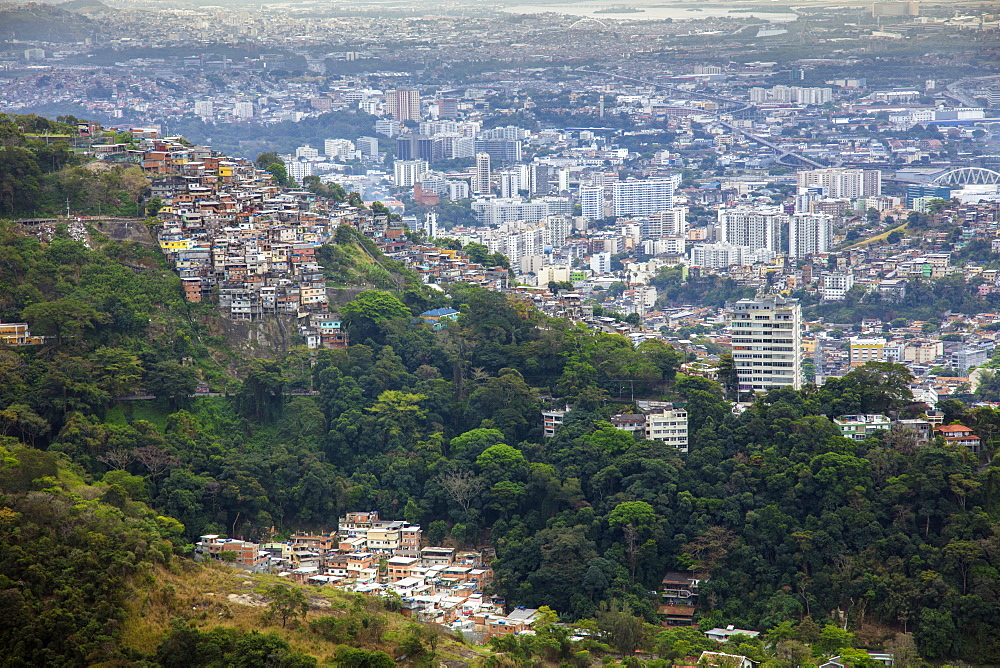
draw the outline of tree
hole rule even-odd
[[[307,598],[301,589],[281,584],[274,584],[267,591],[267,595],[272,599],[269,605],[269,614],[273,617],[280,618],[283,629],[289,620],[305,615],[309,607]]]
[[[466,469],[454,469],[447,472],[441,472],[434,480],[444,489],[448,496],[462,508],[463,512],[467,514],[472,501],[485,486],[485,482]]]
[[[603,632],[609,643],[625,656],[632,656],[637,649],[643,648],[648,641],[648,633],[642,619],[633,615],[631,609],[626,605],[617,606],[613,605],[602,605],[596,616],[597,626]]]
[[[0,425],[2,425],[2,435],[7,437],[12,429],[16,430],[20,435],[22,439],[34,445],[37,438],[49,432],[51,427],[47,421],[36,413],[28,404],[15,403],[0,411]]]
[[[62,344],[67,337],[79,336],[85,331],[109,320],[107,314],[100,312],[90,305],[74,298],[62,298],[51,301],[34,304],[25,308],[22,313],[22,317],[29,322],[36,333],[55,336],[58,344]]]
[[[836,654],[839,650],[852,647],[854,642],[854,634],[850,632],[833,625],[828,624],[821,630],[819,639],[814,648],[824,656],[831,656]]]
[[[159,398],[167,399],[174,408],[178,405],[197,389],[198,379],[198,371],[193,367],[184,365],[174,360],[165,360],[153,364],[147,369],[145,384],[146,390]]]
[[[164,449],[154,445],[136,447],[132,452],[135,459],[144,466],[154,481],[163,474],[170,468],[176,466],[180,461]]]
[[[951,567],[960,574],[962,581],[962,594],[966,594],[968,590],[968,575],[972,566],[984,556],[983,549],[977,543],[970,541],[951,541],[943,550],[945,558]]]
[[[623,527],[630,525],[638,529],[649,529],[655,526],[658,521],[658,516],[651,505],[643,501],[628,501],[617,505],[608,517],[608,523],[610,527],[615,528]]]
[[[350,329],[350,333],[352,340],[360,342],[368,338],[375,338],[379,336],[380,325],[393,320],[411,317],[409,309],[393,294],[377,290],[370,290],[361,293],[353,300],[341,307],[341,315]]]
[[[366,410],[376,415],[383,435],[382,439],[383,447],[389,444],[398,442],[405,437],[411,442],[419,438],[418,424],[426,418],[427,411],[420,407],[420,403],[427,398],[426,395],[410,393],[394,390],[386,390],[379,395],[376,404]]]
[[[381,651],[368,651],[363,649],[344,646],[339,646],[336,651],[333,660],[335,665],[345,668],[394,668],[396,662],[388,655]]]
[[[475,464],[483,470],[494,470],[510,472],[525,468],[527,463],[521,451],[506,444],[498,444],[490,447],[477,457]]]
[[[691,570],[697,573],[710,574],[719,567],[737,542],[737,536],[731,531],[720,526],[713,526],[708,528],[704,534],[696,538],[683,546],[683,557],[689,561]]]
[[[97,349],[90,357],[100,387],[112,396],[120,396],[128,394],[138,387],[143,375],[142,365],[136,356],[121,348],[111,348],[106,346]]]
[[[737,371],[731,353],[724,353],[719,356],[718,368],[718,375],[719,381],[723,388],[726,398],[733,400],[739,400],[739,384]]]
[[[148,201],[146,205],[146,212],[149,217],[156,217],[159,212],[163,209],[164,203],[160,197],[154,197]]]
[[[26,212],[34,210],[37,205],[41,182],[41,170],[33,153],[29,150],[16,146],[2,146],[0,150],[0,200],[9,216],[22,211]]]

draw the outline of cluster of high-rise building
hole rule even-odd
[[[807,105],[822,105],[833,101],[833,89],[826,87],[806,87],[777,85],[767,89],[760,87],[754,87],[750,89],[749,97],[752,103],[787,103]]]

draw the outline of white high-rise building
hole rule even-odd
[[[824,195],[831,198],[857,199],[881,195],[881,170],[871,170],[836,168],[801,170],[796,174],[798,189],[821,188]]]
[[[324,154],[330,158],[339,159],[353,159],[357,150],[355,144],[349,140],[343,139],[326,139],[324,142]]]
[[[286,161],[286,169],[288,176],[296,182],[301,184],[304,178],[313,174],[312,163],[305,160],[295,160],[291,161]]]
[[[797,213],[792,216],[788,229],[788,252],[791,257],[798,258],[828,252],[833,246],[833,223],[832,218],[829,214],[813,213]]]
[[[380,134],[384,134],[390,137],[400,134],[400,123],[394,119],[388,118],[377,119],[375,123],[375,131]]]
[[[468,158],[475,157],[475,139],[471,137],[463,137],[454,138],[451,142],[452,152],[452,158]]]
[[[731,209],[721,208],[718,213],[718,233],[719,241],[738,246],[744,246],[754,249],[765,249],[776,252],[782,252],[783,248],[782,238],[783,227],[787,228],[789,216],[783,213],[781,208],[774,206],[760,206],[754,207],[740,206]]]
[[[675,178],[666,179],[630,180],[613,184],[613,199],[615,216],[644,216],[661,212],[673,208],[673,197],[675,188],[678,182]]]
[[[604,189],[601,187],[581,187],[579,191],[579,199],[582,210],[582,216],[590,220],[599,220],[604,218]]]
[[[552,215],[543,219],[542,222],[548,230],[549,234],[549,242],[551,246],[557,248],[561,247],[565,244],[566,240],[573,232],[573,221],[571,216],[565,215]]]
[[[530,192],[531,184],[531,173],[530,166],[524,163],[515,165],[511,168],[518,176],[519,190]]]
[[[408,120],[419,121],[421,117],[420,110],[420,94],[418,89],[397,89],[389,93],[388,105],[389,110],[395,121],[402,123]]]
[[[396,160],[394,163],[394,182],[397,187],[408,188],[419,182],[424,174],[428,171],[429,167],[427,160]]]
[[[564,166],[557,169],[557,192],[561,194],[561,193],[569,191],[569,184],[570,168]]]
[[[449,180],[447,184],[448,191],[447,195],[450,200],[456,201],[470,198],[470,192],[469,183],[464,180]]]
[[[656,239],[669,236],[682,236],[687,234],[686,212],[688,210],[684,207],[676,207],[642,218],[640,222],[641,239]]]
[[[664,211],[659,214],[661,225],[661,236],[669,236],[686,235],[688,230],[688,224],[686,219],[686,215],[688,210],[686,207],[675,207]]]
[[[477,153],[475,157],[476,161],[475,171],[472,182],[472,189],[475,194],[488,194],[491,190],[490,184],[491,178],[491,160],[489,154],[485,153]]]
[[[207,118],[213,117],[214,113],[214,106],[212,100],[208,100],[204,101],[195,101],[194,106],[194,111],[195,115]]]
[[[611,274],[611,253],[606,252],[592,254],[590,261],[590,269],[596,274],[600,275]]]
[[[311,160],[316,158],[320,155],[318,149],[307,145],[303,146],[297,147],[295,153],[296,158]]]
[[[235,102],[234,107],[233,116],[241,120],[252,118],[255,114],[254,109],[254,104],[251,102],[247,102]]]
[[[779,102],[809,105],[820,105],[833,101],[833,93],[832,88],[804,87],[777,85],[769,89],[755,87],[750,89],[750,102],[755,103]]]
[[[517,221],[537,222],[549,216],[565,214],[571,207],[568,199],[552,197],[525,201],[518,198],[501,198],[477,199],[471,203],[473,212],[481,225],[492,227],[500,226],[505,223]]]
[[[499,188],[500,192],[500,197],[505,198],[517,197],[520,186],[520,180],[518,172],[511,170],[505,170],[498,173]]]
[[[757,299],[742,299],[737,302],[729,316],[734,364],[740,393],[764,392],[780,388],[800,389],[802,372],[801,365],[801,309],[797,300],[778,297],[768,297]]]
[[[699,244],[692,247],[690,255],[690,265],[712,269],[720,269],[730,266],[740,266],[772,263],[775,258],[775,252],[767,249],[757,249],[723,242],[712,244]]]
[[[842,301],[845,297],[847,292],[853,287],[854,281],[853,274],[849,272],[831,272],[829,273],[823,273],[820,278],[820,287],[822,299],[826,301]]]
[[[362,156],[369,157],[377,156],[379,152],[379,143],[377,137],[360,137],[357,141],[357,147],[360,151]]]
[[[420,231],[424,233],[426,237],[432,239],[438,237],[438,227],[437,214],[434,212],[428,212],[425,217],[425,218],[420,227]]]

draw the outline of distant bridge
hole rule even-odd
[[[597,18],[589,17],[585,17],[576,21],[567,27],[570,29],[578,27],[591,23],[595,23],[599,24],[602,28],[606,29],[610,29],[610,26],[605,23]]]
[[[1000,173],[990,169],[975,167],[964,167],[949,171],[938,176],[933,181],[933,183],[943,185],[981,185],[996,184],[1000,183]]]

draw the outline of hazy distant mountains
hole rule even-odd
[[[0,9],[0,40],[68,42],[80,41],[99,32],[99,27],[86,14],[98,11],[114,11],[96,0],[70,0],[72,1],[58,6],[35,3]]]

